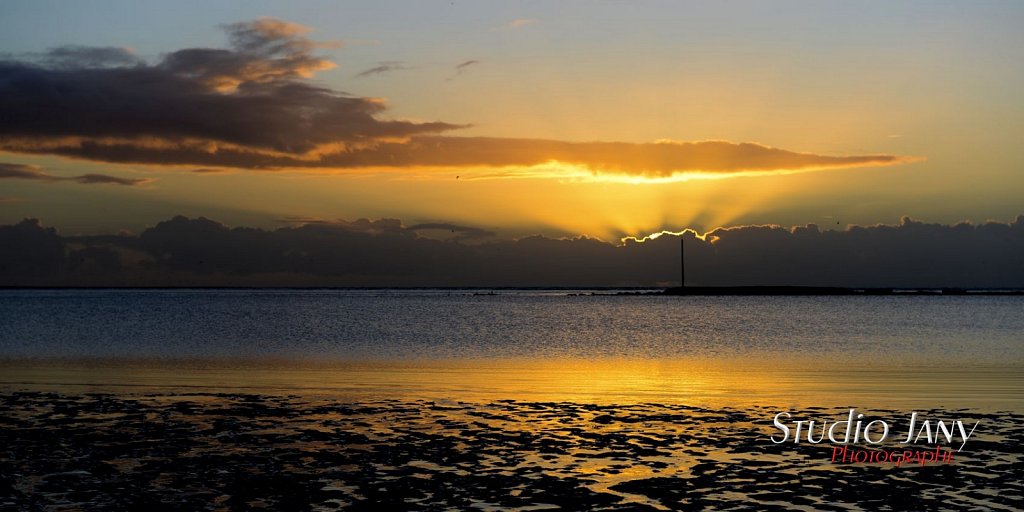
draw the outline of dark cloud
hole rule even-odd
[[[52,181],[56,178],[47,174],[38,166],[0,162],[0,179],[24,179],[29,180]]]
[[[64,154],[108,161],[120,161],[118,150],[128,147],[138,153],[134,160],[161,164],[161,155],[179,155],[179,160],[201,163],[222,161],[214,156],[221,150],[272,158],[279,153],[296,160],[329,144],[331,151],[343,151],[365,144],[458,128],[448,123],[421,123],[377,119],[386,107],[377,99],[352,97],[316,85],[305,79],[333,64],[312,54],[317,45],[304,37],[306,28],[271,18],[226,26],[231,42],[231,49],[192,48],[171,52],[155,63],[115,67],[49,66],[44,63],[16,61],[0,63],[0,148],[11,151]],[[206,154],[206,158],[186,157],[191,152]],[[230,157],[222,162],[233,167]]]
[[[406,226],[398,219],[381,219],[375,221],[363,218],[355,221],[331,220],[309,217],[288,217],[279,220],[282,222],[298,226],[307,225],[322,225],[353,232],[375,235],[389,234],[394,235],[414,235],[424,232],[445,232],[455,235],[444,238],[462,240],[480,239],[493,237],[495,232],[475,227],[444,222],[422,223]]]
[[[559,240],[535,235],[517,240],[478,241],[472,244],[423,236],[441,228],[475,234],[474,228],[444,223],[430,223],[405,226],[396,219],[307,222],[274,230],[230,228],[212,220],[175,217],[134,236],[98,237],[62,237],[33,220],[0,228],[0,285],[238,285],[433,286],[650,286],[678,284],[679,236],[667,234],[643,241],[628,239],[617,245],[586,237]],[[688,285],[805,285],[810,286],[1024,288],[1024,214],[1010,223],[957,224],[953,225],[928,224],[905,218],[897,225],[854,226],[842,231],[826,231],[812,225],[794,228],[747,226],[717,229],[698,238],[691,230],[685,233]],[[120,254],[135,253],[130,265]]]
[[[48,67],[58,69],[84,69],[141,65],[142,61],[129,49],[118,47],[94,47],[74,45],[66,45],[51,49],[39,59]]]
[[[275,220],[279,223],[291,225],[317,224],[322,223],[329,223],[332,221],[318,217],[306,216],[287,216]]]
[[[411,226],[405,229],[416,232],[425,231],[436,231],[449,232],[456,235],[452,238],[460,240],[467,240],[489,238],[495,236],[495,232],[475,227],[465,226],[449,223],[422,223]]]
[[[285,217],[279,221],[301,227],[307,225],[313,226],[317,225],[348,232],[376,235],[389,234],[395,235],[400,234],[414,237],[414,232],[403,226],[401,221],[397,219],[387,218],[376,220],[361,218],[354,221],[324,219],[316,217]]]
[[[135,143],[84,141],[72,146],[41,148],[36,152],[122,163],[148,164],[217,165],[248,169],[389,167],[394,168],[430,167],[525,167],[561,163],[579,166],[596,175],[602,174],[666,177],[684,173],[742,174],[892,165],[914,160],[891,155],[827,156],[794,152],[751,143],[712,141],[685,143],[651,143],[647,144],[590,142],[577,143],[551,140],[437,136],[433,137],[415,137],[403,142],[382,142],[369,147],[352,149],[343,152],[319,154],[311,157],[253,152],[240,147],[220,147],[213,152],[199,144],[182,144],[172,147],[145,147]],[[516,177],[524,174],[512,171],[488,173],[492,177]],[[528,173],[530,177],[545,174]]]
[[[127,186],[143,185],[153,180],[146,178],[124,178],[101,174],[87,174],[70,177],[61,177],[48,174],[40,166],[0,162],[0,179],[22,179],[49,182],[71,181],[82,184],[111,184]]]
[[[176,51],[165,56],[156,67],[174,76],[193,80],[206,87],[221,91],[235,91],[244,86],[251,87],[261,84],[275,84],[310,77],[316,72],[334,67],[332,63],[311,54],[318,45],[304,36],[310,30],[300,25],[272,18],[262,18],[253,22],[237,23],[224,26],[231,44],[231,49],[191,48]]]
[[[376,66],[365,70],[355,75],[356,78],[358,78],[395,71],[405,70],[410,69],[402,63],[397,61],[385,61]]]
[[[150,179],[142,178],[125,178],[99,174],[85,174],[67,179],[83,184],[113,184],[127,186],[141,185],[150,182]]]
[[[681,172],[729,173],[831,168],[893,164],[901,161],[899,157],[884,155],[837,157],[799,153],[756,144],[713,141],[680,143],[666,142],[643,144],[612,142],[588,142],[578,143],[548,140],[472,137],[417,137],[407,142],[382,144],[373,148],[326,156],[321,160],[326,166],[341,167],[396,166],[477,167],[481,166],[506,167],[536,166],[554,162],[566,163],[588,168],[596,173],[625,173],[634,175],[667,176]]]
[[[476,60],[467,60],[458,64],[454,67],[455,73],[450,77],[446,80],[450,81],[460,76],[469,68],[476,65],[480,65],[480,61]]]
[[[315,84],[312,76],[334,65],[315,54],[319,44],[307,38],[308,28],[269,17],[225,26],[229,48],[189,48],[168,53],[155,62],[143,62],[123,48],[68,46],[53,49],[42,58],[0,61],[0,151],[57,155],[108,162],[251,169],[392,167],[533,167],[555,162],[577,165],[595,174],[619,174],[664,177],[680,173],[756,173],[894,164],[908,160],[894,155],[829,156],[795,152],[756,144],[714,141],[646,144],[442,136],[464,125],[442,122],[415,122],[382,118],[387,109],[380,99],[356,97]],[[401,62],[387,62],[359,74],[363,76],[402,68]],[[468,59],[454,67],[457,74],[481,63]],[[512,178],[524,173],[504,172],[499,175]]]

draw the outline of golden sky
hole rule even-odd
[[[175,214],[211,217],[230,225],[274,227],[314,220],[398,218],[408,225],[445,221],[494,231],[498,237],[587,235],[609,240],[661,231],[763,223],[833,227],[896,221],[902,214],[940,222],[1007,220],[1021,212],[1024,114],[1018,91],[1024,88],[1024,6],[1001,2],[937,5],[931,2],[869,3],[854,8],[844,2],[738,2],[725,5],[685,3],[511,2],[498,5],[457,5],[448,2],[332,3],[218,5],[153,3],[113,2],[103,16],[78,3],[6,2],[0,20],[0,113],[0,224],[34,216],[66,233],[137,232]]]

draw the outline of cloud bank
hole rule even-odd
[[[535,236],[514,240],[497,240],[478,228],[439,223],[406,226],[394,219],[306,223],[273,230],[231,228],[209,219],[175,217],[134,236],[62,236],[33,219],[0,228],[0,285],[199,286],[221,285],[242,286],[658,286],[679,284],[679,235],[664,235],[641,242],[628,239],[617,245],[590,238],[555,239]],[[699,237],[692,231],[684,232],[688,285],[802,285],[806,286],[1024,288],[1024,214],[1009,222],[963,223],[952,225],[928,224],[904,218],[896,225],[853,226],[841,231],[824,231],[813,225],[791,228],[772,226],[745,226],[717,229]],[[443,240],[430,236],[439,229],[465,237]]]
[[[51,54],[41,62],[0,62],[0,148],[10,151],[62,154],[104,161],[125,161],[125,151],[134,151],[138,162],[163,163],[165,154],[173,164],[176,158],[234,166],[231,155],[246,154],[255,158],[281,155],[296,159],[329,146],[338,152],[365,144],[457,128],[449,123],[421,123],[377,119],[386,107],[378,99],[353,97],[315,85],[307,78],[334,65],[313,55],[316,44],[304,37],[306,28],[271,18],[226,27],[232,46],[228,49],[192,48],[169,53],[153,64],[140,63],[128,65],[92,57],[75,61],[72,57],[95,49],[60,50],[60,66],[52,66]],[[195,152],[207,158],[188,157]],[[222,150],[227,158],[215,157]]]
[[[309,39],[307,27],[271,18],[225,26],[228,48],[187,48],[171,52],[150,63],[121,47],[61,46],[43,54],[0,62],[0,151],[57,155],[105,162],[249,169],[316,168],[320,169],[454,167],[492,168],[541,166],[556,162],[581,167],[594,173],[662,177],[683,173],[746,174],[899,164],[909,159],[893,155],[829,156],[798,152],[755,144],[716,141],[647,143],[594,142],[449,136],[450,132],[468,125],[441,121],[421,122],[386,118],[387,106],[379,98],[355,97],[316,83],[314,75],[335,65],[315,54],[322,45]],[[355,75],[365,77],[406,68],[402,63],[386,62]],[[480,63],[469,59],[454,67],[457,75]]]

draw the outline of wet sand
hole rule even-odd
[[[19,391],[0,391],[0,510],[217,510],[263,508],[271,510],[409,510],[476,509],[493,510],[592,509],[596,510],[789,509],[817,510],[840,509],[966,509],[1019,510],[1024,504],[1021,476],[1024,472],[1024,415],[1015,412],[919,411],[924,414],[982,421],[978,431],[952,463],[894,466],[890,464],[840,464],[830,462],[832,446],[770,442],[772,416],[786,406],[700,407],[672,403],[617,404],[504,400],[468,401],[397,399],[344,399],[294,394],[127,391],[114,393]],[[846,407],[805,409],[807,415],[841,417]],[[907,410],[870,410],[877,417],[904,417]]]

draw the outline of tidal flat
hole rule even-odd
[[[767,406],[705,407],[656,403],[621,404],[504,400],[473,402],[446,400],[384,399],[343,400],[316,396],[233,393],[3,391],[0,402],[0,510],[222,510],[262,508],[270,510],[557,510],[724,510],[957,509],[1016,510],[1024,503],[1023,414],[1008,412],[955,411],[983,425],[952,463],[914,464],[833,464],[831,444],[772,444],[770,418],[780,408]],[[810,414],[842,416],[844,408],[813,408]],[[875,416],[904,416],[903,410],[873,410]],[[920,411],[931,416],[949,415],[944,411]]]

